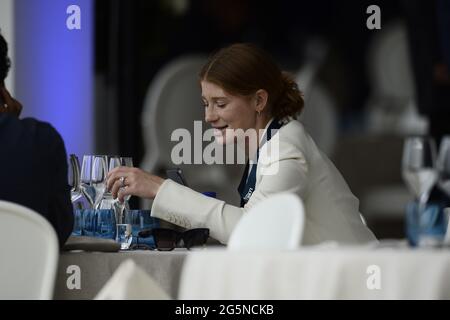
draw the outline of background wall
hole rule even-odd
[[[93,99],[93,0],[42,0],[36,1],[14,0],[14,15],[8,15],[14,18],[14,42],[6,35],[7,40],[15,50],[15,54],[12,58],[12,63],[15,68],[15,96],[24,106],[23,117],[34,117],[51,123],[61,134],[65,142],[68,154],[73,153],[80,155],[92,153],[94,140],[93,131],[94,122]],[[70,15],[66,13],[68,6],[74,4],[81,8],[81,30],[69,30],[66,25],[66,20]]]

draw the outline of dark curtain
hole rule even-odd
[[[430,134],[438,141],[446,134],[450,134],[450,126],[447,124],[450,119],[450,96],[449,61],[450,33],[448,26],[450,19],[450,9],[449,2],[445,0],[422,1],[418,0],[403,0],[402,5],[404,10],[408,28],[408,34],[412,65],[414,75],[418,104],[418,108],[421,113],[427,116],[430,122]]]
[[[96,55],[95,59],[96,69],[97,98],[96,123],[97,130],[96,153],[116,154],[124,156],[133,156],[136,166],[142,157],[142,149],[140,135],[140,115],[141,103],[136,84],[137,70],[137,63],[136,26],[133,21],[135,17],[135,6],[133,1],[110,0],[110,1],[96,1]]]

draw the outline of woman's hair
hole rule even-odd
[[[237,95],[246,97],[254,94],[257,90],[262,89],[268,92],[268,106],[270,114],[276,119],[279,120],[289,117],[295,118],[302,110],[304,106],[303,96],[292,76],[286,72],[282,72],[271,57],[265,52],[259,48],[251,44],[234,44],[220,50],[212,56],[199,73],[200,81],[204,80],[216,84],[232,95]]]
[[[8,51],[8,47],[6,41],[2,35],[0,29],[0,84],[4,81],[8,73],[8,71],[10,67],[10,61],[7,55]]]

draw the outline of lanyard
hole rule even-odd
[[[256,179],[257,163],[259,159],[259,148],[257,151],[257,162],[253,165],[249,175],[247,177],[249,166],[249,161],[247,161],[243,176],[239,185],[238,190],[241,200],[240,206],[243,207],[247,203],[255,189]],[[267,129],[261,143],[260,148],[268,141],[272,138],[272,133],[275,134],[282,125],[279,121],[273,120]]]

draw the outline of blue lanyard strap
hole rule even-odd
[[[250,173],[247,179],[247,175],[249,168],[249,164],[248,160],[244,171],[243,176],[239,185],[238,190],[241,200],[240,206],[243,207],[247,203],[255,189],[256,179],[257,163],[259,159],[259,148],[257,151],[257,162],[253,165]],[[265,143],[271,139],[276,132],[280,129],[283,124],[278,121],[273,120],[267,129],[261,143],[260,147],[262,147]]]

